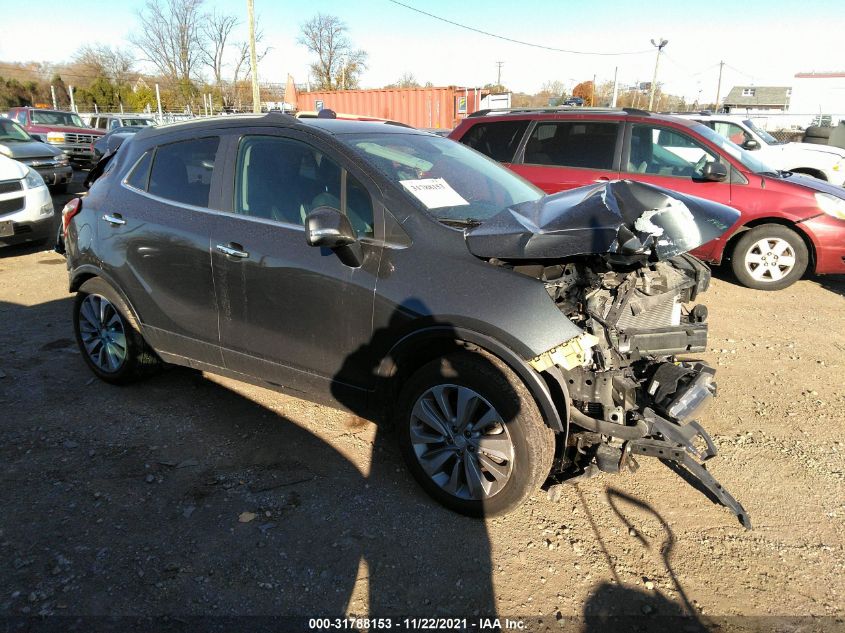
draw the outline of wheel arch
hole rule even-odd
[[[732,260],[734,251],[738,242],[747,231],[762,225],[769,224],[776,224],[787,228],[795,232],[804,242],[808,250],[809,258],[808,271],[814,271],[816,264],[816,256],[815,245],[807,233],[800,227],[800,223],[797,223],[782,217],[761,217],[750,221],[737,229],[728,240],[723,251],[722,260]]]
[[[827,182],[828,179],[825,173],[819,169],[808,167],[797,167],[790,170],[795,173],[798,173],[811,176]]]
[[[539,374],[508,346],[490,336],[465,328],[444,325],[427,327],[407,335],[398,341],[383,358],[378,366],[377,373],[383,386],[377,394],[378,401],[385,403],[394,402],[405,381],[418,369],[428,362],[451,352],[463,349],[485,352],[505,363],[524,383],[534,398],[546,424],[564,441],[568,432],[569,395],[564,380],[557,367]]]
[[[87,281],[94,278],[98,278],[108,284],[111,288],[122,300],[129,309],[130,314],[126,315],[129,319],[133,320],[136,327],[140,326],[141,322],[140,318],[135,308],[132,303],[126,295],[114,281],[102,269],[89,265],[83,265],[71,272],[69,284],[69,292],[72,293],[78,292],[82,285]]]

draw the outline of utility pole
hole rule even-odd
[[[258,79],[258,74],[255,35],[254,12],[254,0],[247,0],[247,7],[249,28],[250,50],[250,58],[252,73],[253,112],[260,114],[261,112],[260,93]]]
[[[56,97],[55,86],[51,84],[50,89],[51,87],[51,92],[53,108],[54,110],[58,109],[57,106],[57,101]]]
[[[596,79],[596,75],[594,74],[591,86],[592,86],[591,91],[591,104],[590,102],[591,107],[595,107],[595,95]]]
[[[617,84],[618,67],[615,67],[614,74],[613,87],[611,107],[615,108],[617,106],[618,92],[618,82]]]
[[[68,95],[69,93],[71,111],[76,113],[76,110],[73,92],[74,92],[73,86],[69,84],[68,89]]]
[[[160,92],[158,83],[155,84],[156,91],[156,95],[158,115],[158,121],[160,125],[163,121],[162,108],[161,103]]]
[[[497,86],[501,86],[501,72],[504,61],[498,61],[496,62],[497,68]]]
[[[657,76],[660,57],[663,48],[668,44],[668,40],[662,39],[658,39],[656,42],[653,38],[650,43],[657,48],[657,53],[653,78],[651,86],[648,111],[653,111],[654,99],[657,83]]]
[[[725,63],[724,61],[720,61],[719,75],[717,87],[716,100],[715,104],[717,113],[720,109],[721,86],[723,70]]]

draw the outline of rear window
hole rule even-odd
[[[203,207],[208,207],[211,182],[219,140],[217,136],[176,142],[160,146],[156,150],[152,164],[147,191],[151,194],[180,203]]]
[[[511,162],[522,138],[530,122],[526,120],[521,121],[505,121],[475,124],[460,140],[462,143],[500,162]]]
[[[524,163],[531,164],[609,170],[613,168],[614,159],[619,123],[611,122],[570,121],[566,122],[542,122],[537,124],[527,142],[524,157]]]

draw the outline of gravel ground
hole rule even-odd
[[[755,530],[745,532],[727,510],[715,505],[657,461],[643,459],[638,474],[606,475],[568,486],[557,503],[540,491],[516,513],[482,522],[454,515],[431,502],[406,475],[390,433],[350,414],[214,376],[177,369],[123,389],[94,380],[73,343],[64,259],[33,247],[0,250],[0,505],[0,617],[27,615],[129,615],[470,616],[488,614],[522,618],[529,630],[558,629],[572,617],[617,615],[644,625],[679,613],[694,616],[683,631],[721,621],[722,629],[769,630],[771,616],[818,616],[818,631],[841,625],[845,616],[845,446],[841,433],[845,415],[845,326],[842,319],[844,279],[816,277],[777,293],[751,292],[720,276],[703,299],[711,311],[711,349],[703,357],[717,366],[720,395],[701,420],[721,450],[709,468],[749,511]],[[804,620],[787,630],[809,630]]]

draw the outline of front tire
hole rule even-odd
[[[75,336],[83,358],[95,375],[102,380],[114,384],[126,384],[155,373],[161,367],[161,362],[142,337],[127,305],[113,288],[102,279],[92,278],[83,283],[76,295],[73,316]]]
[[[747,231],[737,243],[731,258],[731,266],[736,277],[741,284],[747,287],[760,290],[780,290],[793,284],[803,276],[808,266],[809,256],[807,247],[803,240],[796,232],[785,226],[777,224],[764,224]]]
[[[400,395],[397,426],[400,449],[410,471],[424,490],[443,505],[459,513],[477,517],[502,515],[516,508],[541,486],[550,473],[555,447],[554,433],[545,423],[534,399],[522,381],[500,360],[487,354],[462,351],[449,354],[423,366],[406,383]]]

